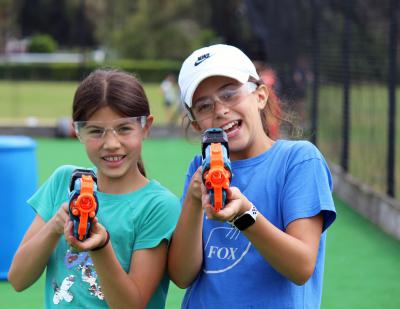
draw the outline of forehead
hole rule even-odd
[[[96,111],[89,119],[86,120],[90,121],[94,121],[109,122],[125,117],[117,113],[108,106],[105,106]]]
[[[231,84],[236,84],[240,83],[236,80],[228,77],[222,76],[213,76],[203,80],[198,86],[195,91],[193,95],[193,101],[194,101],[199,98],[204,96],[208,96],[213,94],[220,89],[225,86]]]

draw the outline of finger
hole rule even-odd
[[[209,219],[214,219],[215,212],[211,204],[206,204],[204,208],[206,216]]]
[[[201,184],[201,191],[203,195],[206,194],[207,194],[207,190],[206,186],[202,183]]]
[[[65,211],[63,212],[68,213],[68,208],[69,206],[67,202],[63,202],[65,203],[62,203],[61,208]]]
[[[66,239],[69,240],[72,236],[74,239],[73,232],[73,223],[72,221],[68,219],[65,223],[64,226],[64,234]]]
[[[210,195],[206,192],[204,192],[201,197],[202,206],[203,204],[204,206],[208,204],[211,204]]]
[[[229,200],[236,199],[240,197],[240,190],[236,187],[228,187],[226,191],[227,191],[227,199]]]

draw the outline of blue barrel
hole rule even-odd
[[[27,200],[33,194],[37,187],[38,179],[36,153],[36,144],[34,140],[26,136],[0,136],[0,280],[6,280],[9,269],[14,255],[26,231],[30,225],[35,215],[31,207],[27,204]]]

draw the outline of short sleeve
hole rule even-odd
[[[151,210],[147,212],[145,217],[140,226],[140,230],[138,233],[133,249],[136,250],[156,247],[164,239],[169,242],[177,223],[180,213],[180,203],[178,198],[171,193],[165,195],[159,196],[153,201],[153,205],[151,205]]]
[[[336,217],[335,209],[332,194],[332,180],[330,171],[325,160],[313,144],[309,149],[302,150],[303,154],[297,155],[297,159],[293,163],[288,169],[285,181],[282,204],[282,210],[285,229],[290,222],[298,219],[311,217],[322,213],[324,218],[323,232],[332,224]]]

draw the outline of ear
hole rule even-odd
[[[151,127],[154,120],[154,116],[153,115],[149,115],[148,117],[147,115],[146,123],[143,129],[143,137],[146,138],[149,136]]]
[[[261,110],[265,108],[269,95],[269,91],[266,85],[260,85],[257,89],[255,93],[257,96],[257,104],[259,109]]]

